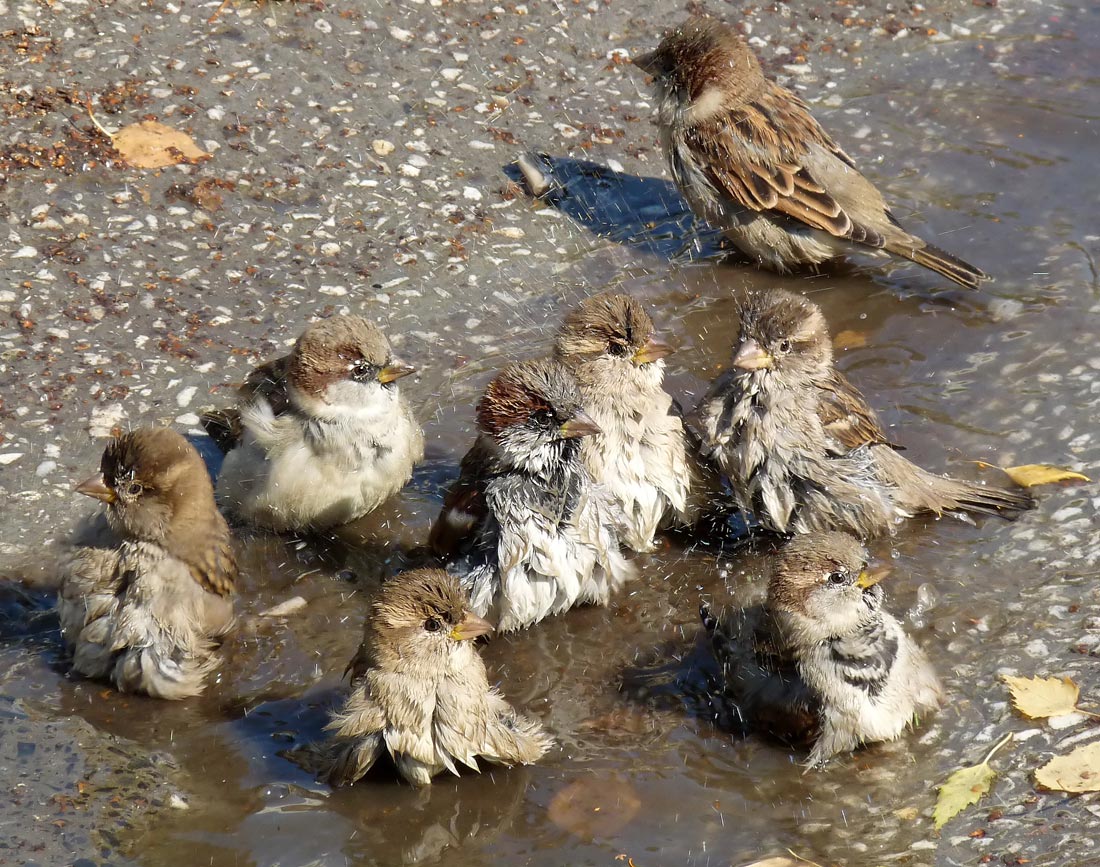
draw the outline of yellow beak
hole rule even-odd
[[[117,498],[115,492],[109,487],[105,483],[101,475],[96,475],[82,482],[75,487],[75,492],[97,499],[109,504],[114,503]]]
[[[637,366],[661,359],[671,354],[675,351],[670,345],[652,336],[646,344],[637,350],[631,358],[632,363]]]
[[[769,368],[773,365],[773,358],[759,346],[757,342],[751,338],[747,338],[742,342],[733,358],[732,363],[735,367],[751,371]]]
[[[593,419],[582,411],[577,411],[574,416],[559,427],[559,435],[566,438],[582,437],[602,433],[602,431]]]
[[[377,379],[380,383],[385,384],[416,372],[416,368],[403,362],[396,360],[392,360],[388,364],[379,371]]]
[[[471,612],[467,611],[462,622],[453,627],[449,636],[456,641],[471,640],[491,632],[494,628],[489,622],[477,616]]]
[[[886,571],[877,571],[873,573],[864,568],[857,578],[856,585],[861,589],[867,589],[879,583],[886,575]]]

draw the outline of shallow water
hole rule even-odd
[[[175,757],[189,809],[162,812],[129,853],[143,865],[408,864],[612,864],[622,854],[637,864],[726,865],[791,850],[818,863],[971,863],[982,854],[1026,854],[1037,864],[1060,844],[1082,858],[1091,848],[1080,803],[1034,796],[1027,774],[1059,734],[1034,734],[999,764],[1005,775],[988,801],[937,837],[928,819],[936,786],[955,767],[978,760],[996,734],[1027,727],[1011,715],[997,673],[1072,674],[1087,695],[1100,687],[1081,622],[1097,605],[1096,499],[1091,486],[1042,489],[1038,508],[1015,523],[916,520],[872,550],[891,566],[889,601],[933,659],[950,693],[944,711],[900,742],[871,748],[805,776],[796,755],[763,740],[733,738],[714,724],[707,705],[692,695],[709,667],[697,624],[699,602],[744,599],[762,575],[759,556],[727,559],[670,543],[642,562],[642,578],[604,610],[580,609],[483,648],[492,675],[515,705],[543,720],[560,744],[538,766],[441,779],[424,793],[377,775],[350,790],[331,792],[279,754],[319,735],[358,640],[371,592],[422,541],[471,434],[472,407],[487,378],[505,359],[541,351],[563,310],[585,293],[615,286],[645,299],[662,333],[680,347],[669,363],[668,388],[688,407],[726,360],[736,331],[731,295],[750,287],[778,286],[811,293],[841,340],[840,362],[914,461],[934,469],[998,480],[972,463],[1097,466],[1100,446],[1093,436],[1100,399],[1095,159],[1100,102],[1100,11],[1034,5],[993,35],[959,34],[950,42],[897,41],[906,54],[881,50],[830,91],[811,81],[807,95],[836,94],[840,106],[814,109],[891,199],[902,222],[997,276],[980,294],[948,289],[916,267],[855,267],[812,276],[780,277],[729,264],[667,261],[540,216],[527,231],[537,260],[511,262],[448,305],[392,308],[390,331],[407,333],[401,352],[425,371],[409,389],[426,424],[430,456],[398,503],[327,540],[243,538],[241,602],[247,625],[226,649],[228,664],[208,696],[178,705],[124,696],[59,674],[55,639],[47,629],[2,649],[10,669],[4,693],[43,717],[81,717],[97,729]],[[310,605],[286,621],[260,620],[256,613],[297,594]],[[560,806],[570,794],[589,799],[564,823]],[[981,838],[991,806],[1007,814]],[[489,323],[463,327],[467,313]]]

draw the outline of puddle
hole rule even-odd
[[[996,830],[1015,833],[1009,852],[1050,851],[1068,839],[1052,820],[1059,798],[1035,802],[1028,776],[1047,734],[1002,761],[1003,779],[958,837],[934,837],[928,818],[936,786],[952,769],[977,760],[995,733],[1016,728],[996,673],[1072,673],[1085,694],[1100,694],[1095,662],[1072,652],[1097,595],[1096,502],[1090,487],[1043,489],[1039,509],[1016,522],[915,521],[872,551],[893,566],[888,602],[931,655],[951,696],[943,712],[898,743],[876,746],[805,777],[796,757],[774,744],[724,733],[692,690],[707,653],[698,645],[700,600],[736,600],[761,577],[758,558],[729,560],[669,544],[642,562],[642,577],[607,608],[578,610],[490,643],[483,651],[492,676],[515,706],[543,720],[560,744],[537,766],[440,780],[426,793],[375,776],[350,790],[331,793],[278,754],[319,735],[358,640],[371,591],[424,541],[445,487],[472,438],[472,412],[482,385],[505,360],[543,351],[564,309],[588,292],[613,287],[639,295],[679,352],[669,360],[668,388],[689,408],[728,356],[735,333],[732,293],[772,285],[810,293],[844,343],[838,359],[912,459],[931,469],[979,477],[974,461],[1100,465],[1095,427],[1100,405],[1095,159],[1100,111],[1100,15],[1061,9],[1060,24],[1038,8],[991,38],[905,45],[906,57],[876,52],[838,109],[814,109],[891,198],[906,225],[997,276],[987,292],[954,290],[917,268],[856,264],[817,275],[777,276],[734,265],[681,261],[667,243],[647,251],[630,232],[603,238],[539,214],[527,219],[525,244],[546,255],[460,287],[445,283],[452,300],[393,295],[385,308],[400,351],[423,371],[408,389],[427,430],[428,458],[402,496],[379,513],[320,542],[255,536],[241,541],[241,605],[249,626],[229,644],[224,674],[206,697],[178,705],[120,696],[58,674],[55,649],[41,634],[9,629],[0,659],[9,669],[4,689],[41,717],[81,719],[96,730],[174,756],[190,809],[158,813],[153,829],[126,842],[131,856],[147,867],[188,863],[207,865],[613,864],[626,855],[637,865],[728,865],[790,850],[822,864],[973,863],[983,853],[1001,854]],[[552,822],[554,799],[571,786],[604,794],[607,816],[574,835]],[[297,594],[310,603],[286,622],[256,620],[257,613]],[[995,806],[1007,814],[984,841],[966,836]],[[853,138],[866,118],[876,126],[867,137]],[[254,305],[228,296],[207,303]]]

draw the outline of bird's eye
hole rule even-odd
[[[783,353],[787,353],[791,351],[792,347],[791,341],[789,339],[785,339],[780,342],[779,347],[779,351]]]
[[[425,630],[431,633],[437,632],[442,628],[442,624],[440,620],[434,617],[427,619],[424,624]]]
[[[126,493],[128,496],[135,497],[139,495],[143,492],[143,486],[138,481],[131,481],[126,488]]]
[[[378,368],[364,359],[360,359],[350,366],[350,377],[353,381],[360,382],[365,382],[377,377]]]
[[[849,574],[845,571],[835,571],[828,574],[827,577],[828,582],[832,585],[837,586],[843,585],[849,582]]]
[[[626,355],[628,351],[628,347],[623,343],[617,341],[609,343],[609,354],[616,357],[621,357]]]
[[[553,413],[549,409],[541,408],[532,413],[531,417],[535,424],[539,426],[548,428],[553,425],[554,421]]]

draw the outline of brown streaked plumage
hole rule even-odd
[[[324,529],[356,519],[374,510],[403,486],[411,476],[413,467],[423,456],[423,432],[395,383],[414,369],[395,358],[382,331],[365,317],[334,316],[308,326],[290,354],[254,369],[241,389],[238,409],[207,411],[202,420],[209,434],[227,453],[217,488],[218,502],[235,516],[276,531]]]
[[[581,447],[582,459],[595,480],[606,487],[619,505],[625,522],[619,530],[624,544],[637,552],[654,549],[654,536],[662,525],[690,526],[697,519],[708,494],[720,490],[718,482],[696,458],[688,440],[679,409],[663,388],[664,358],[674,350],[658,338],[651,317],[637,300],[626,294],[608,292],[588,297],[566,315],[555,341],[555,357],[571,370],[579,383],[583,405],[601,429],[603,435],[584,439]]]
[[[987,276],[979,269],[907,232],[898,222],[879,191],[857,169],[852,159],[834,142],[797,96],[765,77],[756,57],[733,28],[713,18],[694,16],[664,37],[657,49],[633,61],[656,80],[659,102],[659,120],[662,142],[674,180],[699,216],[724,229],[733,243],[764,266],[780,272],[837,258],[854,247],[866,252],[892,254],[924,266],[961,285],[975,289]]]
[[[166,428],[149,428],[128,433],[109,442],[103,454],[100,476],[85,481],[75,490],[106,503],[107,537],[95,545],[69,547],[60,559],[59,608],[63,638],[73,657],[73,669],[88,677],[109,680],[120,690],[176,700],[198,694],[220,662],[215,653],[218,643],[234,624],[232,596],[237,569],[228,528],[215,506],[212,487],[202,458],[182,436]]]
[[[928,659],[883,606],[884,593],[867,568],[868,554],[853,536],[828,531],[794,537],[776,554],[764,602],[730,610],[717,619],[704,614],[704,623],[723,671],[723,690],[718,700],[729,705],[728,714],[750,729],[800,745],[814,742],[807,763],[813,768],[864,743],[894,740],[921,715],[935,710],[942,701],[943,691]]]
[[[741,303],[739,340],[730,369],[714,382],[696,411],[705,437],[704,449],[728,477],[740,508],[774,531],[799,533],[837,529],[865,538],[892,530],[899,520],[922,512],[939,513],[962,511],[1010,518],[1035,504],[1030,494],[930,474],[900,455],[860,392],[834,367],[831,342],[821,309],[805,298],[783,291],[752,293]]]
[[[385,584],[365,625],[363,644],[349,667],[353,672],[354,690],[328,728],[335,734],[323,750],[327,755],[321,777],[334,786],[353,784],[367,773],[384,751],[389,754],[402,777],[415,785],[425,786],[446,769],[457,775],[460,764],[479,771],[477,758],[502,765],[529,764],[541,757],[553,743],[537,721],[517,713],[489,683],[485,667],[472,641],[492,629],[488,623],[470,612],[457,580],[440,569],[424,569],[399,575]]]

